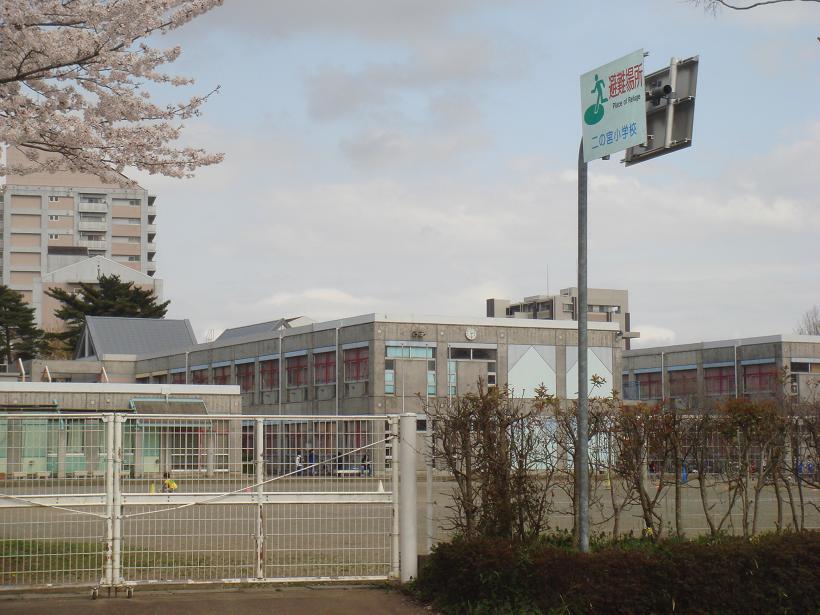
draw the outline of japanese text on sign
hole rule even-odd
[[[629,92],[643,84],[643,64],[637,64],[615,73],[609,76],[609,97],[616,97],[621,94]]]

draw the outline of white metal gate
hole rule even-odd
[[[0,413],[0,586],[7,588],[71,585],[117,588],[146,583],[407,579],[415,573],[415,416],[258,416]],[[401,498],[398,492],[400,465],[402,470]]]

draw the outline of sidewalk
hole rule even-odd
[[[10,596],[0,596],[0,612],[4,615],[61,615],[105,613],[109,615],[331,615],[354,614],[429,615],[430,611],[415,604],[399,592],[376,586],[347,586],[343,587],[313,586],[258,589],[254,588],[207,590],[161,590],[157,588],[137,588],[131,600],[121,593],[118,598],[107,598],[104,593],[96,600],[92,600],[87,592],[73,594],[22,594]]]

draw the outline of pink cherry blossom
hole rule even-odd
[[[188,85],[193,80],[164,73],[162,67],[178,58],[181,48],[158,49],[148,45],[146,39],[175,30],[218,5],[224,0],[0,0],[0,142],[21,147],[28,160],[24,168],[11,168],[0,163],[0,175],[62,168],[92,173],[108,181],[127,182],[122,173],[129,167],[173,177],[188,177],[199,167],[220,162],[224,156],[195,148],[174,146],[186,119],[199,115],[202,104],[219,89],[177,104],[161,106],[152,102],[147,86],[153,84]]]

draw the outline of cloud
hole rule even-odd
[[[485,88],[491,83],[519,78],[526,69],[526,51],[512,40],[502,49],[497,39],[479,33],[461,34],[446,35],[434,43],[408,47],[398,55],[406,56],[400,60],[373,62],[357,70],[326,63],[306,77],[307,108],[313,118],[323,120],[333,120],[357,116],[365,112],[371,113],[390,108],[409,93],[426,98],[431,106],[449,96],[451,101],[460,98],[462,102],[472,98],[466,94],[466,88]]]
[[[371,169],[426,167],[440,168],[443,163],[452,164],[463,156],[473,154],[489,146],[487,137],[479,133],[456,133],[412,135],[373,128],[341,141],[340,147],[345,156],[356,166]]]
[[[199,22],[208,21],[209,27],[222,26],[248,35],[266,37],[288,37],[309,33],[333,33],[350,35],[372,41],[421,40],[435,32],[447,29],[455,19],[500,6],[509,6],[512,0],[449,0],[445,2],[437,0],[313,0],[227,0],[224,7],[216,9]],[[531,0],[515,0],[515,4],[527,4]]]
[[[640,338],[632,339],[632,348],[641,348],[665,345],[670,345],[675,343],[676,335],[675,331],[665,327],[649,324],[641,324],[633,326],[633,330],[640,332]]]

